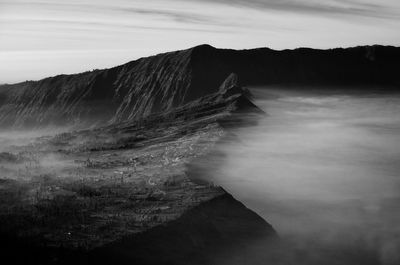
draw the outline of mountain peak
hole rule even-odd
[[[216,48],[208,44],[200,44],[202,45],[198,45],[191,48],[193,50],[216,50]]]

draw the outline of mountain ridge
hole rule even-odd
[[[0,124],[4,127],[26,127],[43,126],[51,124],[60,125],[72,124],[97,125],[107,123],[114,123],[145,118],[155,113],[164,113],[217,92],[221,84],[233,72],[239,76],[242,85],[280,85],[333,86],[374,86],[397,90],[400,86],[397,67],[400,57],[400,49],[392,46],[363,46],[322,50],[307,48],[277,51],[267,48],[244,50],[220,49],[204,44],[189,49],[159,54],[142,58],[112,68],[69,75],[60,75],[39,80],[0,86]]]

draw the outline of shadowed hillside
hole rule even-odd
[[[268,248],[277,243],[278,238],[272,226],[227,193],[222,190],[223,194],[189,210],[180,217],[175,220],[153,228],[145,232],[134,235],[90,251],[74,250],[69,249],[41,248],[11,238],[5,238],[0,241],[2,248],[7,250],[5,257],[15,261],[9,264],[24,264],[34,261],[41,264],[139,264],[147,265],[156,264],[208,264],[219,263],[234,255],[232,253],[243,252],[249,243],[261,241],[264,247]],[[12,253],[16,250],[23,251],[24,255],[19,256]],[[256,254],[251,252],[246,255]]]

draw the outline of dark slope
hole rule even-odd
[[[247,208],[227,193],[200,205],[188,211],[178,219],[163,226],[159,226],[135,237],[125,239],[90,253],[93,264],[109,264],[113,263],[124,264],[163,264],[217,264],[225,260],[225,256],[232,256],[232,251],[243,251],[246,246],[257,240],[261,240],[265,243],[276,238],[276,233],[272,226],[255,213]]]
[[[379,46],[368,46],[343,49],[317,50],[304,48],[293,50],[276,51],[265,48],[241,51],[217,49],[207,45],[202,45],[186,50],[167,53],[137,60],[114,68],[89,72],[73,75],[62,75],[48,78],[35,82],[31,81],[17,84],[0,86],[0,122],[1,126],[33,126],[54,124],[63,125],[78,124],[82,125],[124,121],[128,119],[140,119],[155,113],[164,113],[183,105],[217,92],[220,85],[231,72],[237,73],[244,85],[312,85],[335,86],[372,86],[398,89],[400,85],[398,74],[400,58],[400,48]]]
[[[214,83],[222,82],[222,77],[232,72],[237,73],[243,85],[311,85],[334,86],[371,86],[400,87],[399,73],[400,53],[400,48],[387,46],[366,46],[342,49],[321,50],[305,48],[290,50],[276,51],[266,48],[239,51],[224,49],[216,49],[207,45],[197,47],[192,57],[193,65],[193,86],[199,86],[212,87]]]
[[[235,254],[243,255],[246,251],[246,247],[256,242],[263,244],[264,248],[274,243],[277,235],[273,227],[258,215],[247,208],[229,194],[225,193],[187,211],[179,218],[148,230],[144,232],[89,251],[78,249],[56,248],[42,248],[24,241],[19,241],[14,238],[1,237],[0,246],[4,252],[3,259],[7,260],[9,264],[94,264],[98,265],[107,264],[135,264],[139,265],[172,264],[219,264]],[[253,258],[254,253],[249,252],[249,258]]]

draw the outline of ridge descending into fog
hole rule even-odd
[[[378,86],[387,89],[398,89],[400,85],[396,66],[400,58],[400,48],[385,46],[368,46],[343,49],[317,50],[304,48],[292,50],[275,51],[267,48],[237,51],[233,50],[217,49],[208,45],[202,45],[186,50],[166,53],[137,60],[117,67],[71,75],[61,75],[37,81],[29,81],[17,84],[0,86],[0,123],[2,127],[33,127],[52,125],[95,125],[141,119],[153,114],[168,112],[178,107],[200,100],[206,96],[218,92],[219,86],[231,72],[237,73],[243,85],[282,85],[363,86]]]

